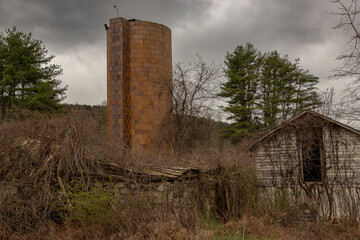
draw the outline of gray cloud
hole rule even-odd
[[[117,14],[113,6],[117,5],[120,16],[130,19],[135,18],[157,22],[168,26],[172,29],[173,39],[173,61],[187,61],[193,59],[195,52],[199,52],[207,59],[222,62],[227,51],[232,52],[237,45],[251,42],[262,52],[277,50],[282,54],[289,54],[291,59],[301,57],[303,66],[322,79],[321,88],[334,84],[324,81],[330,70],[337,64],[333,59],[341,52],[346,42],[340,31],[331,30],[339,19],[328,14],[335,6],[328,0],[240,0],[82,0],[66,0],[62,1],[54,0],[8,0],[0,2],[0,30],[14,25],[26,32],[32,32],[35,38],[43,40],[50,53],[58,55],[53,62],[61,64],[64,69],[63,82],[69,85],[67,101],[92,104],[100,103],[106,96],[106,37],[103,24],[108,22],[108,18],[115,18]]]
[[[319,1],[313,1],[309,0],[305,1],[282,1],[278,0],[272,1],[259,1],[246,1],[250,4],[244,6],[235,2],[245,2],[243,1],[231,1],[235,5],[230,4],[227,8],[223,9],[222,15],[217,19],[213,19],[213,23],[209,24],[206,22],[198,22],[193,25],[188,25],[187,31],[191,32],[191,39],[183,33],[183,29],[178,39],[173,40],[177,43],[174,48],[185,49],[194,49],[196,47],[205,52],[212,51],[217,53],[212,55],[218,55],[218,49],[232,51],[236,45],[243,44],[246,42],[251,42],[262,51],[278,50],[287,53],[295,48],[297,49],[305,47],[309,44],[324,43],[328,37],[323,28],[332,28],[331,16],[326,13],[326,4],[331,5],[327,0]],[[181,47],[182,43],[187,47]]]
[[[53,0],[34,0],[30,1],[22,0],[10,0],[0,2],[0,19],[1,27],[9,27],[15,25],[26,31],[34,32],[40,38],[52,45],[53,48],[60,51],[70,51],[75,47],[86,45],[96,44],[102,41],[105,36],[105,32],[103,24],[108,22],[109,18],[117,17],[116,9],[112,6],[117,5],[121,17],[130,18],[144,19],[165,24],[171,26],[184,21],[189,21],[189,18],[195,18],[200,16],[199,12],[210,6],[206,0],[200,1],[182,0],[178,1],[160,0],[134,0],[130,1],[118,0],[67,0],[63,1]]]

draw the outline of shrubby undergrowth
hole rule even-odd
[[[335,231],[339,239],[355,239],[357,230],[352,230],[354,234],[346,232],[349,228],[330,229],[314,224],[288,228],[284,228],[275,221],[272,212],[285,210],[287,202],[281,198],[274,206],[260,198],[258,183],[249,156],[224,142],[220,145],[217,139],[207,139],[203,147],[190,148],[180,154],[163,156],[147,155],[122,151],[109,147],[106,142],[106,116],[104,108],[68,107],[67,112],[59,115],[24,117],[3,122],[0,127],[0,182],[8,190],[0,194],[0,239],[212,239],[223,239],[255,236],[259,239],[297,239],[304,228],[321,230],[325,233]],[[145,182],[130,174],[154,167],[189,166],[199,169],[200,173],[192,178],[181,178],[174,181]],[[110,178],[105,174],[107,170],[101,165],[105,160],[131,170],[125,179]],[[310,234],[310,239],[326,239],[314,237]],[[255,229],[266,229],[264,233]]]

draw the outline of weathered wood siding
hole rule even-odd
[[[264,185],[269,186],[287,187],[296,183],[299,184],[302,174],[302,168],[301,153],[296,132],[289,129],[277,133],[259,144],[252,153],[257,173],[260,180]],[[360,136],[355,133],[337,126],[330,125],[323,127],[323,147],[321,150],[321,159],[325,162],[323,170],[323,179],[329,183],[347,187],[359,186],[360,178]]]
[[[295,133],[291,132],[282,132],[265,141],[258,146],[253,153],[253,155],[255,162],[255,167],[259,178],[262,183],[266,186],[278,186],[285,187],[289,185],[294,179],[298,177],[298,166],[296,144],[296,137]]]
[[[360,219],[360,135],[348,129],[340,127],[334,124],[324,124],[321,131],[323,140],[320,152],[322,164],[322,182],[304,182],[302,179],[303,169],[301,158],[301,148],[299,139],[299,135],[306,134],[307,130],[291,128],[282,129],[265,139],[254,148],[252,153],[258,177],[264,187],[265,192],[269,194],[273,193],[280,189],[283,194],[286,194],[291,201],[298,202],[305,201],[314,203],[317,209],[319,216],[326,217],[347,217]]]
[[[324,142],[326,165],[325,172],[326,170],[326,180],[328,184],[336,185],[344,187],[358,187],[360,180],[360,136],[357,134],[346,129],[338,127],[328,127],[324,129]]]

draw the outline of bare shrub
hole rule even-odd
[[[97,163],[84,158],[84,151],[95,143],[103,142],[104,132],[102,128],[97,128],[100,124],[92,118],[87,118],[88,114],[82,111],[76,111],[63,116],[54,116],[50,118],[42,117],[22,119],[21,121],[14,120],[3,123],[0,127],[0,160],[0,181],[14,182],[17,186],[19,193],[4,198],[0,207],[0,236],[13,236],[35,230],[40,227],[46,227],[48,219],[57,219],[57,209],[62,204],[57,197],[59,191],[65,193],[66,186],[70,179],[80,177],[85,184],[84,188],[88,188],[91,170]]]
[[[18,188],[17,194],[9,195],[1,199],[0,212],[0,238],[47,238],[65,239],[67,235],[76,238],[118,238],[142,239],[147,238],[166,239],[170,236],[186,239],[192,238],[200,226],[198,216],[207,214],[226,219],[239,215],[235,199],[238,195],[238,188],[247,189],[243,186],[244,176],[240,182],[242,186],[236,186],[236,181],[241,175],[234,167],[242,161],[235,161],[235,149],[224,145],[220,148],[207,147],[194,149],[182,156],[178,155],[167,157],[146,156],[130,152],[124,154],[118,149],[110,149],[106,143],[104,118],[85,109],[79,108],[62,115],[29,117],[5,122],[1,125],[0,146],[0,181],[13,182]],[[163,201],[159,203],[154,202],[153,187],[150,183],[143,185],[129,195],[118,195],[114,189],[97,188],[94,181],[97,177],[101,181],[109,181],[104,177],[99,177],[105,170],[100,163],[104,161],[114,162],[121,165],[131,179],[132,169],[138,172],[150,166],[173,166],[190,164],[208,173],[201,177],[202,181],[181,181],[171,184],[167,191],[161,193]],[[230,205],[220,211],[209,209],[204,198],[208,198],[209,206],[220,206],[221,201],[230,201]],[[216,197],[224,193],[232,195],[217,201]],[[132,185],[139,186],[135,174]],[[124,201],[120,204],[113,202],[118,198]],[[99,219],[99,214],[106,216],[106,220]],[[222,169],[217,172],[208,171],[215,168]],[[82,184],[75,185],[73,179]],[[201,191],[208,188],[209,192]]]
[[[0,183],[5,182],[13,184],[17,191],[0,198],[0,239],[170,239],[202,239],[219,236],[224,229],[232,236],[241,236],[245,228],[245,236],[257,236],[256,227],[265,227],[267,236],[280,236],[285,239],[294,233],[301,234],[294,227],[283,229],[271,220],[271,212],[259,211],[259,185],[251,158],[247,153],[225,143],[220,145],[204,144],[170,156],[143,155],[111,148],[106,145],[104,118],[88,110],[80,108],[61,116],[27,118],[20,121],[9,121],[1,125],[0,146]],[[176,166],[190,166],[198,170],[197,174],[172,179],[160,178],[154,180],[143,174],[154,168],[159,169]],[[235,234],[225,228],[233,223],[238,225],[240,230]],[[309,225],[309,228],[301,228],[315,233],[319,228],[323,231],[320,225]],[[263,219],[256,222],[261,213]],[[109,166],[118,166],[111,170]],[[276,232],[270,232],[274,226]]]

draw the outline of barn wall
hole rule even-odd
[[[324,132],[324,145],[326,156],[326,168],[327,180],[329,184],[342,186],[343,187],[354,187],[358,186],[360,178],[360,136],[346,129],[341,128],[337,127],[338,128],[327,128]]]
[[[263,142],[254,150],[253,155],[256,169],[260,180],[269,186],[287,186],[283,181],[295,180],[299,181],[302,171],[300,156],[300,150],[298,149],[295,131],[282,131]],[[323,169],[327,179],[331,184],[335,184],[343,186],[345,181],[352,184],[348,186],[356,186],[360,181],[360,136],[346,129],[338,127],[327,126],[323,128],[323,140],[322,161],[325,161],[325,169]]]
[[[360,220],[360,201],[359,197],[360,193],[360,188],[348,188],[336,187],[331,190],[331,195],[327,195],[327,189],[320,185],[313,185],[311,192],[312,196],[310,198],[308,194],[303,188],[299,188],[295,193],[292,188],[286,188],[270,187],[262,188],[261,195],[264,198],[268,201],[272,202],[275,207],[281,198],[282,204],[297,205],[295,204],[301,205],[301,203],[306,203],[311,206],[312,209],[315,209],[318,218],[327,219],[331,219],[335,217],[343,219],[355,219]]]
[[[278,186],[285,187],[293,183],[294,180],[298,178],[298,166],[296,144],[296,137],[295,133],[291,132],[283,132],[276,135],[272,138],[260,144],[256,149],[253,154],[255,163],[255,167],[259,178],[262,183],[267,186]]]
[[[348,217],[360,219],[360,136],[350,130],[331,124],[325,124],[323,128],[323,144],[321,152],[322,156],[322,161],[326,161],[323,169],[324,183],[318,183],[304,182],[301,180],[302,174],[301,152],[297,139],[296,130],[283,129],[257,145],[253,152],[253,157],[258,177],[263,184],[264,190],[270,193],[275,192],[279,189],[288,196],[289,200],[294,202],[309,201],[313,202],[317,209],[319,216],[326,217]]]

